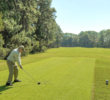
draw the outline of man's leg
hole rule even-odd
[[[13,68],[14,66],[12,62],[7,60],[8,70],[9,68],[9,74],[7,83],[11,83],[13,78],[14,69]]]
[[[16,64],[15,63],[14,70],[14,80],[18,80],[18,68]]]
[[[14,69],[14,82],[20,82],[22,81],[18,79],[18,70],[19,72],[18,67],[15,62]]]

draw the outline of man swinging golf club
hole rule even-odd
[[[21,62],[20,55],[21,57],[21,52],[25,51],[24,46],[22,45],[12,51],[8,57],[7,58],[7,63],[9,70],[9,74],[8,81],[6,83],[7,86],[12,86],[13,84],[12,85],[13,74],[14,76],[14,82],[21,82],[18,78],[18,66],[17,68],[16,62],[17,62],[20,68],[23,69],[22,64],[21,66]]]

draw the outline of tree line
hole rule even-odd
[[[51,7],[52,0],[0,0],[0,58],[6,58],[7,56],[12,50],[20,45],[24,45],[25,47],[25,52],[21,55],[23,56],[28,54],[29,53],[42,52],[49,48],[54,48],[62,46],[63,47],[97,47],[110,48],[110,29],[106,30],[103,30],[99,32],[91,31],[81,31],[78,35],[71,33],[63,33],[60,27],[56,22],[56,12],[57,12],[55,8]]]
[[[4,58],[9,54],[12,49],[17,47],[20,45],[24,45],[25,47],[25,53],[21,54],[23,55],[27,55],[28,53],[32,53],[44,51],[48,48],[50,48],[59,47],[60,45],[62,33],[62,31],[60,27],[56,22],[56,12],[57,12],[55,8],[51,7],[52,0],[0,0],[0,57]]]
[[[100,32],[90,31],[82,31],[77,35],[78,34],[67,33],[63,33],[61,44],[61,46],[66,47],[97,47],[106,48],[110,48],[110,29],[106,29],[108,30],[101,30]]]

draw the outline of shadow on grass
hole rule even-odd
[[[0,86],[0,92],[7,90],[13,87],[9,86],[3,85],[4,86]],[[2,94],[1,92],[0,95]]]

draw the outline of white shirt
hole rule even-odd
[[[19,66],[23,66],[21,64],[21,58],[20,60],[21,56],[20,58],[21,54],[21,51],[20,53],[18,48],[17,48],[13,50],[7,58],[7,60],[14,62],[13,63],[17,62]]]

